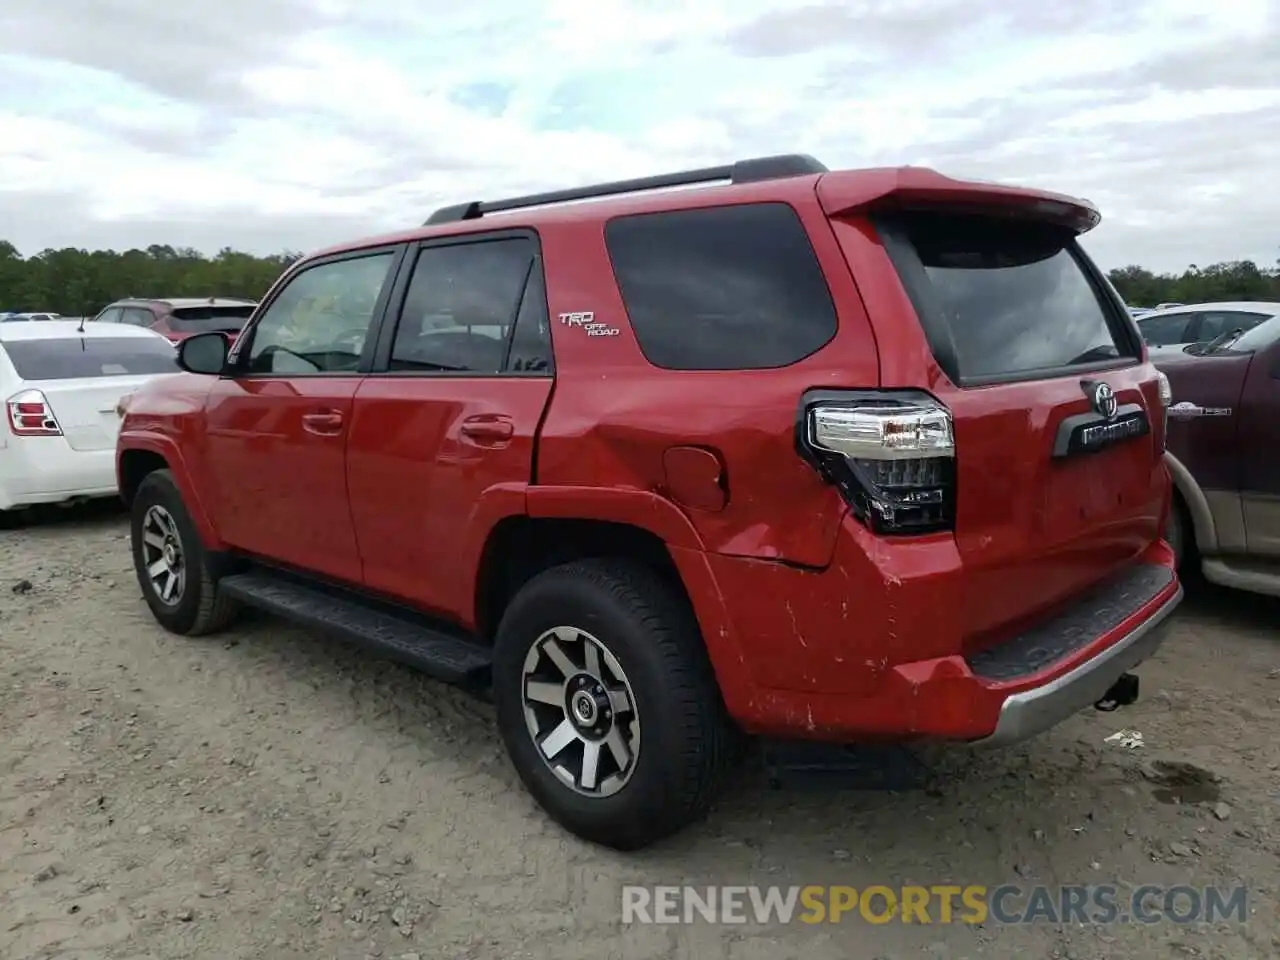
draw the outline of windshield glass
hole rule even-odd
[[[1253,352],[1271,345],[1280,339],[1280,314],[1269,319],[1247,331],[1234,341],[1224,344],[1223,348],[1238,352]]]
[[[148,337],[60,337],[55,338],[9,341],[0,346],[9,357],[19,377],[26,381],[93,378],[179,372],[173,346],[163,339]]]

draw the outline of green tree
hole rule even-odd
[[[260,257],[226,248],[209,258],[195,250],[155,244],[144,250],[132,249],[121,252],[111,250],[49,249],[24,259],[13,244],[0,239],[0,311],[52,311],[68,316],[92,316],[111,301],[127,297],[204,297],[221,296],[261,298],[276,279],[300,255],[290,252]]]

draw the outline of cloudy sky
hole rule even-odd
[[[167,243],[212,251],[227,245],[256,252],[311,248],[420,221],[437,205],[782,152],[810,152],[832,167],[927,164],[948,173],[1040,185],[1093,199],[1105,219],[1086,244],[1107,268],[1134,262],[1162,270],[1243,257],[1273,264],[1280,251],[1280,0],[736,0],[124,0],[3,0],[0,4],[0,235],[28,255],[48,246],[120,247]]]

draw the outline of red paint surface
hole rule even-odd
[[[1165,599],[1041,676],[995,685],[971,676],[961,655],[1004,638],[1138,558],[1170,562],[1157,537],[1169,489],[1159,450],[1160,416],[1154,369],[1146,362],[1102,375],[1124,402],[1143,403],[1157,433],[1069,463],[1050,460],[1053,435],[1062,419],[1088,408],[1077,377],[961,390],[950,383],[934,360],[897,277],[860,208],[899,199],[1038,206],[1041,214],[1079,225],[1091,222],[1091,209],[1055,196],[954,182],[921,171],[872,171],[606,201],[512,214],[499,226],[537,229],[546,276],[557,374],[552,378],[367,376],[225,380],[179,378],[135,394],[122,428],[120,454],[147,449],[171,459],[208,545],[262,555],[392,596],[467,627],[476,626],[479,561],[495,525],[512,516],[606,520],[644,529],[665,542],[692,601],[727,707],[752,731],[838,739],[926,734],[967,738],[989,733],[1004,696],[1050,680],[1116,640]],[[755,201],[789,201],[807,226],[838,309],[839,333],[822,350],[787,368],[745,372],[667,372],[648,365],[630,328],[603,243],[603,220],[621,213]],[[957,533],[895,539],[874,536],[850,515],[843,498],[796,454],[794,433],[799,397],[811,388],[923,387],[951,408],[957,421],[958,491]],[[368,240],[345,249],[497,229],[482,219]],[[558,314],[586,310],[621,333],[596,339],[553,321]],[[330,435],[305,429],[304,416],[338,414]]]

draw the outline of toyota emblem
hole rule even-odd
[[[1097,382],[1091,385],[1091,402],[1094,409],[1098,414],[1108,420],[1114,419],[1117,414],[1118,406],[1117,398],[1112,388],[1104,382]]]

